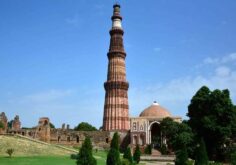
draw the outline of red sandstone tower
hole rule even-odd
[[[124,32],[121,24],[122,18],[120,14],[120,5],[116,4],[112,7],[114,8],[112,19],[112,28],[110,31],[110,44],[109,51],[107,55],[109,60],[108,69],[107,80],[104,84],[105,92],[106,90],[105,99],[104,111],[103,122],[103,130],[108,131],[126,131],[130,129],[129,116],[128,93],[127,95],[129,85],[126,79],[126,74],[125,61],[126,55],[123,44],[123,36]]]

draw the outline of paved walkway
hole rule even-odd
[[[152,161],[140,161],[140,163],[144,163],[146,165],[174,165],[174,161],[173,163],[168,162],[164,162]]]

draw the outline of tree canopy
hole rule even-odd
[[[236,135],[236,109],[231,100],[229,90],[222,90],[215,89],[217,90],[211,91],[207,86],[202,86],[193,97],[189,106],[188,107],[188,112],[189,120],[188,122],[197,138],[201,138],[202,137],[206,144],[206,148],[210,159],[217,160],[222,160],[226,151],[230,144],[230,140]]]
[[[97,130],[96,127],[95,127],[90,124],[86,122],[82,122],[78,124],[79,125],[75,127],[74,130],[79,131],[96,131]]]
[[[193,134],[191,129],[185,122],[181,123],[176,122],[172,119],[168,117],[162,120],[160,126],[163,138],[161,139],[166,138],[167,140],[167,142],[168,146],[169,146],[176,151],[183,148],[185,146],[187,146],[191,144],[193,140]]]

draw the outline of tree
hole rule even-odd
[[[137,165],[138,164],[140,160],[141,152],[139,146],[140,145],[136,145],[135,151],[134,152],[133,159],[136,163],[137,161]]]
[[[190,144],[192,143],[193,139],[193,134],[191,129],[185,122],[181,123],[178,123],[174,121],[170,118],[168,117],[166,118],[165,118],[161,121],[160,126],[162,134],[162,139],[164,139],[164,137],[167,141],[167,144],[169,148],[173,149],[175,151],[179,150],[183,148],[183,146],[190,148]],[[162,144],[163,147],[166,144]],[[191,149],[187,149],[189,150]]]
[[[184,123],[178,123],[177,125],[177,129],[178,127],[176,134],[173,135],[172,141],[172,145],[175,150],[175,151],[184,148],[182,147],[186,147],[188,151],[190,147],[191,149],[191,144],[193,140],[193,134],[191,129],[187,124],[183,122]]]
[[[196,153],[195,165],[208,165],[208,158],[206,149],[204,140],[203,139],[202,137],[200,140],[200,143],[196,150],[197,150]]]
[[[184,147],[176,152],[176,156],[175,165],[187,165],[188,156],[187,151],[187,149],[185,145]]]
[[[232,165],[236,165],[236,152],[235,150],[232,154],[231,152],[231,157],[230,160],[231,158],[231,163]]]
[[[89,137],[86,137],[84,143],[83,143],[81,148],[77,157],[77,165],[96,165],[97,163],[95,158],[93,157],[92,152],[92,146],[91,141]]]
[[[112,139],[109,152],[108,152],[106,164],[109,165],[120,165],[121,163],[120,159],[119,144],[119,136],[117,132],[115,132]]]
[[[123,158],[129,160],[130,163],[134,162],[133,161],[133,160],[130,147],[127,147],[124,153]]]
[[[112,139],[110,147],[115,149],[118,150],[119,150],[119,136],[117,132],[115,132]]]
[[[10,120],[7,124],[8,128],[10,128],[11,130],[12,126],[13,120]]]
[[[0,121],[0,128],[4,129],[5,128],[4,124]]]
[[[198,138],[202,137],[205,142],[208,155],[209,155],[210,159],[223,161],[226,155],[224,155],[230,146],[230,142],[234,135],[236,135],[236,109],[231,100],[229,91],[227,89],[222,91],[217,89],[211,92],[207,86],[202,86],[193,97],[189,106],[188,107],[188,112],[189,120],[188,122],[194,133]]]
[[[54,124],[50,122],[49,125],[50,123],[50,128],[55,128]]]
[[[80,122],[82,123],[78,124],[79,125],[75,127],[74,130],[79,131],[96,131],[97,130],[96,127],[93,126],[86,122]]]
[[[6,152],[9,156],[11,158],[14,151],[14,149],[10,148],[11,149],[7,149]]]
[[[107,154],[107,159],[106,164],[109,165],[120,165],[121,164],[120,155],[119,151],[113,148],[112,147],[109,151],[108,156]]]

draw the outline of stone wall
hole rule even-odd
[[[50,142],[56,144],[61,144],[65,145],[78,146],[82,144],[85,139],[85,137],[90,137],[90,138],[92,142],[93,146],[104,148],[105,148],[109,147],[110,139],[110,133],[105,131],[77,131],[65,129],[51,129],[50,138],[51,136]]]

